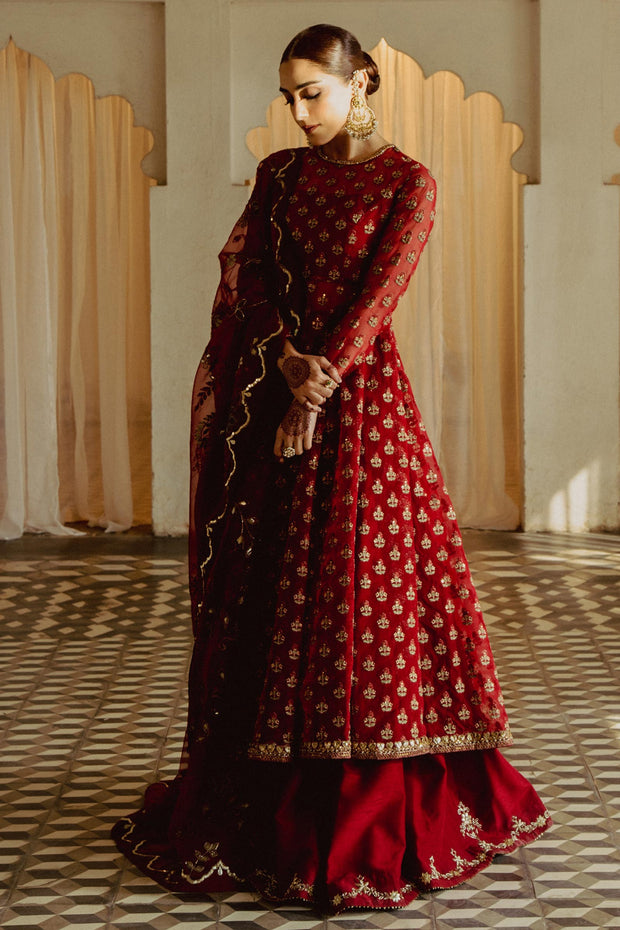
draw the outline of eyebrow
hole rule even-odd
[[[309,81],[296,85],[295,90],[299,90],[311,85],[316,84],[320,84],[321,80],[319,79]],[[279,91],[283,93],[291,93],[287,89],[280,87]]]

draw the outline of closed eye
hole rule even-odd
[[[319,97],[321,92],[320,91],[313,95],[307,94],[300,99],[307,100],[313,100]],[[292,98],[284,98],[285,106],[291,106],[293,102]]]

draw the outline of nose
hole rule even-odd
[[[307,105],[303,99],[299,99],[296,103],[295,101],[292,106],[293,116],[295,120],[298,124],[307,121],[308,113]]]

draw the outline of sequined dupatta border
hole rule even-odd
[[[245,483],[244,467],[238,467],[245,454],[251,454],[252,423],[259,414],[263,420],[269,377],[286,336],[298,333],[303,317],[303,299],[297,288],[292,256],[287,255],[283,230],[285,209],[302,164],[304,150],[289,150],[281,153],[281,165],[260,166],[255,191],[220,255],[221,277],[213,308],[212,336],[200,362],[194,383],[192,406],[189,559],[194,634],[202,623],[212,584],[211,570],[216,552],[226,537],[225,545],[235,544],[235,551],[228,553],[230,571],[238,561],[241,569],[251,546],[252,531],[260,512],[260,489],[249,498],[240,492]]]

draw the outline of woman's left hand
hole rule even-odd
[[[274,447],[274,453],[282,463],[285,458],[293,457],[292,453],[284,454],[284,449],[294,449],[294,455],[300,455],[312,447],[312,441],[317,418],[317,412],[307,410],[305,406],[294,399],[277,431]]]
[[[281,356],[278,361],[278,365],[295,399],[309,411],[319,412],[320,408],[332,395],[341,382],[341,376],[336,368],[326,357],[309,354],[302,354],[297,352],[291,342],[287,339]]]

